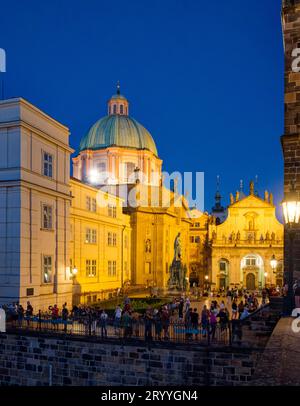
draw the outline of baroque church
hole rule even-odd
[[[282,284],[283,227],[276,218],[272,195],[266,192],[263,199],[256,195],[251,182],[248,196],[238,192],[227,208],[222,207],[219,185],[215,197],[216,202],[211,214],[190,208],[185,197],[177,192],[176,184],[172,189],[165,186],[162,176],[162,162],[151,134],[131,116],[129,103],[117,85],[117,93],[107,102],[107,115],[93,124],[81,140],[79,148],[72,160],[74,176],[70,176],[70,157],[74,152],[69,144],[69,129],[24,99],[17,98],[0,101],[0,303],[19,301],[24,304],[29,300],[35,308],[44,309],[53,304],[92,303],[115,296],[126,287],[141,291],[153,286],[162,294],[167,291],[174,254],[174,242],[180,243],[180,259],[186,270],[187,285],[215,289],[225,289],[235,286],[243,286],[249,289],[260,289],[267,285]],[[277,267],[271,269],[271,261],[277,259]]]

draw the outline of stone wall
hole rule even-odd
[[[282,18],[285,59],[284,91],[285,95],[284,110],[284,133],[281,138],[284,160],[284,192],[289,191],[291,181],[295,181],[296,190],[300,192],[300,72],[293,71],[293,62],[297,58],[293,55],[293,51],[300,48],[300,1],[296,0],[292,1],[283,1]],[[294,260],[294,277],[300,279],[300,227],[296,234],[293,256]],[[285,269],[288,270],[289,248],[289,241],[287,233],[285,233]],[[300,56],[298,52],[296,56]],[[297,65],[299,68],[299,61]]]
[[[0,385],[48,385],[52,381],[52,385],[78,385],[82,386],[103,385],[214,385],[239,385],[249,383],[254,372],[254,368],[263,348],[244,348],[214,347],[209,348],[198,346],[157,343],[148,348],[143,342],[134,342],[125,346],[120,344],[108,342],[86,341],[76,338],[61,339],[45,336],[6,334],[0,334]]]

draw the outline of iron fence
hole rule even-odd
[[[117,321],[109,318],[105,322],[88,318],[69,318],[65,320],[61,318],[54,319],[46,317],[37,317],[27,317],[21,318],[7,322],[7,331],[35,332],[67,336],[90,337],[98,339],[132,340],[157,341],[167,341],[177,343],[185,343],[209,345],[230,345],[232,342],[232,330],[231,321],[227,323],[220,323],[203,325],[200,323],[196,325],[195,324],[187,323],[180,319],[168,322],[163,322],[147,321],[143,318],[135,320],[123,320]]]

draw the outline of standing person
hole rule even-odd
[[[22,323],[24,316],[24,309],[22,305],[20,304],[19,304],[17,309],[18,319],[18,327],[20,328],[22,327]]]
[[[231,293],[230,289],[228,289],[226,295],[226,297],[227,307],[230,308],[232,299]]]
[[[108,316],[104,309],[100,311],[100,320],[101,334],[101,338],[107,338],[107,322]]]
[[[146,311],[145,316],[144,314],[145,332],[145,340],[148,341],[152,340],[152,321],[153,323],[152,310],[150,306]]]
[[[190,300],[191,299],[187,298],[185,304],[185,312],[187,313],[189,311],[190,307]]]
[[[57,306],[57,304],[55,304],[52,308],[51,313],[52,321],[54,328],[58,330],[58,320],[59,310]]]
[[[262,291],[262,305],[266,304],[267,293],[267,289],[265,287]]]
[[[237,318],[240,318],[242,313],[243,313],[244,309],[244,304],[243,300],[241,300],[238,306],[238,313],[239,317]]]
[[[227,315],[226,309],[221,308],[219,313],[218,315],[220,322],[221,332],[225,331],[227,329],[229,320],[228,313]]]
[[[26,313],[25,313],[27,320],[27,326],[29,326],[30,319],[33,315],[33,308],[30,302],[28,300],[27,302]]]
[[[131,338],[132,334],[132,323],[133,321],[130,312],[126,310],[123,315],[122,318],[122,322],[124,329],[124,339]]]
[[[62,319],[64,326],[64,332],[67,332],[67,323],[69,312],[67,308],[67,303],[64,303],[62,311]]]
[[[202,334],[204,338],[205,338],[208,331],[209,321],[209,313],[206,305],[205,304],[201,313],[201,320]]]
[[[214,311],[210,311],[209,315],[210,331],[211,337],[213,341],[215,338],[216,329],[217,323],[217,319],[216,315]]]
[[[161,313],[157,310],[159,309],[154,309],[153,317],[155,329],[155,339],[156,339],[160,341],[161,339],[162,328],[162,324]]]
[[[183,319],[183,313],[184,303],[184,299],[181,297],[178,308],[178,311],[179,319]]]
[[[115,310],[114,317],[114,327],[115,335],[121,336],[120,335],[120,328],[121,324],[122,310],[120,306],[118,304]]]
[[[236,299],[234,299],[232,303],[232,317],[233,321],[235,319],[237,319],[238,315],[238,307]]]
[[[137,339],[140,335],[140,314],[138,312],[134,311],[131,315],[132,328],[132,332]]]
[[[162,322],[162,326],[164,333],[164,339],[167,340],[169,339],[169,335],[170,317],[170,313],[167,308],[167,306],[164,306],[162,310],[161,316]]]
[[[195,340],[199,339],[198,338],[198,334],[199,330],[198,329],[199,319],[199,315],[197,311],[197,308],[194,308],[194,309],[190,316],[191,318],[191,324],[193,332],[195,336]]]

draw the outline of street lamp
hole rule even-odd
[[[276,259],[274,254],[273,254],[271,259],[270,262],[271,267],[273,271],[274,274],[276,271],[277,266],[278,262],[277,259]]]
[[[294,253],[294,241],[297,227],[299,223],[300,217],[300,200],[297,192],[295,188],[295,182],[292,182],[289,192],[285,194],[285,198],[282,202],[283,211],[287,234],[289,239],[289,259],[287,276],[288,290],[287,295],[285,299],[284,312],[286,315],[290,315],[294,307],[293,282],[294,261],[293,257]]]

